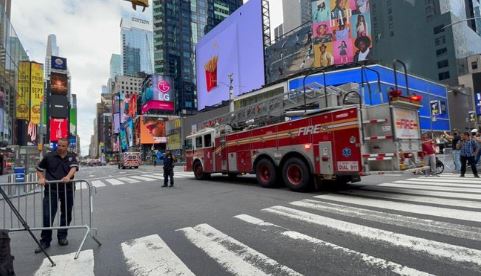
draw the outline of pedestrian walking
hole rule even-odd
[[[176,159],[172,154],[170,151],[167,151],[164,156],[163,164],[164,176],[164,185],[161,187],[167,187],[168,181],[170,177],[170,186],[168,187],[173,187],[174,183],[174,165],[177,160]]]
[[[454,129],[452,135],[449,135],[449,134],[445,132],[445,134],[449,142],[451,143],[452,147],[452,156],[455,169],[456,173],[460,173],[461,168],[460,153],[460,149],[456,148],[461,138],[457,129]]]
[[[465,132],[464,134],[463,132],[462,138],[458,143],[458,148],[460,149],[461,171],[461,177],[465,177],[466,167],[466,162],[467,164],[468,162],[471,167],[474,177],[479,178],[479,176],[477,172],[475,161],[475,155],[477,148],[477,147],[476,143],[472,137],[471,137],[469,132]]]
[[[68,152],[68,139],[59,139],[56,151],[48,153],[40,162],[37,167],[37,171],[38,181],[40,185],[45,187],[43,201],[43,227],[51,227],[57,212],[58,206],[58,201],[60,201],[60,226],[68,226],[71,221],[75,186],[71,181],[78,170],[78,161],[75,154]],[[49,248],[52,238],[52,230],[42,230],[41,235],[40,246],[44,249]],[[63,246],[68,245],[67,235],[68,229],[59,229],[57,232],[58,245]],[[43,252],[40,247],[35,250],[35,253]],[[47,183],[47,181],[61,181],[61,183]]]
[[[425,176],[434,175],[439,177],[436,173],[436,164],[435,149],[435,145],[432,139],[429,139],[428,135],[427,134],[423,134],[422,139],[422,148],[424,159],[425,164],[429,166],[430,168],[431,169],[425,171]]]
[[[475,162],[476,166],[478,166],[480,165],[481,153],[481,134],[477,129],[473,129],[472,134],[474,135],[473,138],[475,141],[477,145],[477,149],[475,157]]]

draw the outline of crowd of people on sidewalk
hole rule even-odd
[[[479,178],[477,167],[481,166],[481,128],[479,129],[474,129],[461,133],[459,130],[455,129],[450,133],[446,132],[436,136],[427,134],[423,134],[422,139],[422,147],[425,164],[431,168],[425,172],[427,176],[432,175],[436,176],[436,152],[443,153],[445,148],[451,148],[455,172],[460,174],[460,177],[465,177],[467,164],[470,166],[474,177]]]

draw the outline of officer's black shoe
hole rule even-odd
[[[40,247],[36,248],[34,252],[36,254],[43,252],[42,251],[42,247],[44,250],[50,247],[50,244],[46,242],[40,241]]]
[[[65,237],[64,239],[60,239],[58,240],[58,244],[61,246],[66,246],[68,245],[68,241]]]
[[[163,185],[160,187],[167,187],[167,185]]]

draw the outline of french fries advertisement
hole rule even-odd
[[[210,92],[213,88],[217,87],[217,71],[218,57],[219,56],[215,55],[204,65],[206,82],[207,92]]]

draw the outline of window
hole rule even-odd
[[[447,54],[447,48],[442,48],[437,50],[436,51],[436,55],[439,56],[446,54]]]
[[[444,60],[440,61],[437,63],[438,69],[444,68],[449,66],[449,64],[448,60]]]
[[[472,70],[477,70],[478,69],[478,65],[477,61],[473,61],[475,62],[471,62],[471,66]]]
[[[211,136],[212,138],[211,134],[208,134],[204,136],[204,147],[211,147],[212,145],[212,141]]]
[[[440,81],[445,80],[450,78],[450,73],[448,72],[441,72],[443,73],[439,73],[438,76],[438,77]]]
[[[446,44],[446,40],[445,36],[442,36],[435,39],[435,45],[438,46]]]
[[[199,136],[195,138],[195,144],[196,148],[202,148],[202,136]]]
[[[184,146],[185,150],[192,150],[193,146],[192,148],[193,142],[192,144],[192,139],[187,139],[185,140],[185,144]]]
[[[436,26],[433,30],[433,33],[436,34],[438,34],[444,32],[444,27],[446,26],[442,25],[440,25]]]

